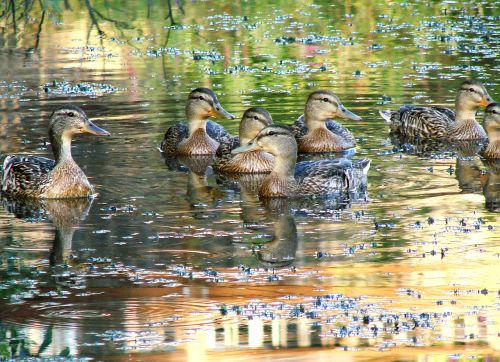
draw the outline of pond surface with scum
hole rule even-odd
[[[354,360],[498,360],[500,346],[499,285],[500,264],[499,169],[476,156],[463,158],[449,152],[403,148],[391,142],[388,127],[377,111],[409,103],[453,106],[456,89],[465,78],[482,80],[493,98],[499,99],[499,9],[496,1],[372,1],[190,1],[3,1],[0,22],[0,153],[30,153],[52,157],[47,138],[47,118],[61,104],[77,104],[113,136],[109,138],[79,137],[73,144],[74,157],[100,193],[92,202],[78,201],[26,205],[4,201],[0,213],[0,359],[33,356],[125,360],[253,361]],[[361,122],[342,121],[358,140],[355,158],[370,157],[367,198],[340,207],[320,200],[263,205],[252,191],[219,178],[210,169],[190,171],[185,160],[166,162],[157,148],[166,129],[183,118],[187,93],[198,86],[212,87],[227,110],[240,117],[246,108],[256,105],[269,109],[276,123],[291,124],[302,112],[308,93],[317,89],[332,89],[349,109],[364,118]],[[239,127],[237,120],[221,122],[234,135]]]

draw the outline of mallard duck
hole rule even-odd
[[[304,113],[291,127],[298,143],[298,152],[303,153],[338,152],[355,147],[356,143],[354,138],[350,132],[339,123],[330,119],[337,117],[359,121],[361,118],[345,108],[335,94],[326,90],[319,90],[310,94],[307,101]]]
[[[84,173],[74,161],[71,154],[71,143],[74,136],[81,133],[86,133],[103,136],[109,136],[109,133],[93,124],[79,107],[68,105],[54,112],[51,116],[49,126],[49,137],[54,154],[55,160],[36,156],[23,156],[9,155],[3,159],[1,172],[2,192],[9,196],[50,199],[88,197],[94,194],[94,189]]]
[[[480,82],[474,81],[464,81],[458,90],[455,105],[455,112],[447,108],[439,107],[424,107],[409,105],[403,105],[396,111],[379,111],[380,115],[390,124],[391,131],[407,137],[434,138],[443,138],[455,140],[485,139],[487,136],[484,130],[475,118],[475,113],[479,107],[486,107],[492,100],[485,88]]]
[[[160,146],[160,150],[165,153],[171,155],[214,155],[221,141],[230,136],[222,126],[209,120],[210,117],[214,117],[230,119],[234,119],[235,117],[222,108],[215,94],[212,90],[205,88],[197,88],[190,92],[186,107],[186,116],[187,124],[183,122],[176,124],[168,129]]]
[[[296,164],[297,156],[297,143],[292,132],[288,127],[273,125],[262,129],[254,139],[247,144],[233,150],[233,155],[245,152],[264,151],[271,153],[275,158],[275,164],[271,173],[267,176],[259,190],[259,196],[265,198],[298,197],[308,195],[316,195],[338,194],[348,190],[355,190],[366,178],[370,163],[369,159],[353,162],[345,158],[333,160],[307,161]]]
[[[495,159],[500,159],[500,104],[496,103],[492,103],[485,109],[484,126],[487,132],[488,140],[488,144],[483,154],[484,158]]]
[[[224,173],[270,173],[274,164],[274,158],[271,154],[261,151],[248,152],[237,154],[232,154],[231,151],[235,148],[248,143],[265,127],[273,124],[272,118],[268,111],[259,107],[253,107],[245,111],[240,123],[239,130],[239,138],[235,137],[229,138],[221,143],[217,151],[215,161],[213,166],[216,171]]]

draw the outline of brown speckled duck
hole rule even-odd
[[[265,127],[273,124],[272,118],[268,111],[260,107],[252,107],[245,111],[240,123],[239,130],[239,137],[228,138],[227,140],[221,143],[217,151],[216,157],[213,166],[216,171],[223,173],[269,173],[273,169],[274,163],[274,157],[270,154],[266,152],[258,150],[251,152],[232,154],[231,151],[235,148],[248,143]]]
[[[21,156],[9,155],[2,160],[1,179],[1,192],[7,196],[50,199],[87,197],[94,195],[94,189],[83,172],[73,159],[71,153],[71,145],[73,137],[78,134],[86,133],[103,136],[109,136],[108,132],[98,127],[90,121],[79,107],[68,105],[54,112],[50,118],[49,131],[49,136],[54,155],[55,161],[47,158],[35,156]]]
[[[484,126],[486,130],[488,138],[488,144],[483,154],[484,158],[495,159],[500,159],[500,104],[496,103],[491,103],[485,110],[484,122]]]
[[[325,90],[319,90],[310,94],[307,101],[304,113],[291,127],[298,143],[298,152],[305,153],[340,152],[355,147],[356,143],[354,138],[350,132],[339,123],[331,119],[337,117],[359,121],[361,118],[344,107],[337,96],[332,92]]]
[[[297,143],[292,132],[288,127],[273,125],[262,129],[254,139],[247,144],[233,150],[234,154],[259,150],[271,153],[275,158],[275,164],[272,171],[263,182],[259,190],[259,196],[265,198],[275,198],[298,197],[310,195],[317,195],[340,194],[346,191],[354,190],[366,183],[366,176],[371,161],[366,159],[355,162],[346,159],[307,161],[296,164],[297,156]]]
[[[456,140],[485,139],[487,136],[483,128],[475,119],[475,113],[479,107],[486,107],[492,100],[484,86],[480,82],[474,81],[464,81],[458,90],[455,105],[455,112],[447,108],[439,107],[422,107],[410,105],[405,105],[401,107],[396,111],[379,111],[380,115],[390,124],[391,131],[407,137],[432,138],[440,138]]]
[[[216,123],[208,120],[211,117],[234,119],[235,117],[222,108],[215,94],[212,90],[205,88],[197,88],[190,92],[186,107],[186,116],[187,124],[182,122],[170,127],[166,132],[163,140],[160,146],[160,150],[169,155],[182,155],[186,156],[195,155],[214,155],[221,141],[231,137],[223,127]]]

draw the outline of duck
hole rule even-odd
[[[160,151],[168,155],[196,156],[199,155],[215,155],[221,141],[231,136],[223,127],[215,122],[209,120],[210,117],[232,119],[236,118],[221,106],[216,94],[210,89],[206,88],[196,88],[189,93],[186,108],[186,118],[187,122],[181,122],[168,128],[160,145]]]
[[[261,151],[248,152],[236,154],[232,154],[231,151],[236,148],[249,142],[265,127],[273,124],[272,116],[266,109],[259,107],[253,107],[246,110],[242,117],[239,127],[239,137],[228,138],[221,143],[217,151],[213,167],[216,172],[230,174],[270,173],[274,165],[274,157],[269,153]]]
[[[488,138],[488,143],[485,150],[482,153],[483,156],[488,159],[500,159],[500,103],[492,103],[485,109],[484,124]]]
[[[275,158],[273,170],[263,181],[258,193],[261,198],[291,198],[304,196],[342,194],[346,191],[355,190],[365,182],[370,163],[368,159],[353,162],[345,158],[313,161],[306,161],[296,164],[298,146],[293,133],[288,126],[272,125],[261,130],[254,139],[247,144],[234,149],[231,153],[236,154],[247,152],[262,151],[271,153]]]
[[[486,107],[492,100],[483,84],[477,81],[467,80],[462,83],[458,90],[455,103],[455,111],[447,108],[435,106],[433,107],[425,107],[410,105],[403,105],[397,111],[387,110],[379,111],[380,115],[390,124],[391,131],[405,137],[416,137],[426,139],[440,139],[459,140],[486,139],[487,135],[482,126],[476,121],[475,116],[476,111],[481,107]]]
[[[356,142],[350,131],[337,122],[331,119],[337,117],[358,121],[363,119],[347,109],[341,102],[338,96],[327,90],[318,90],[310,94],[307,100],[304,113],[291,127],[298,143],[298,149],[299,153],[312,153],[339,152],[356,147]]]
[[[1,162],[1,193],[9,197],[15,197],[39,199],[58,199],[92,197],[95,193],[94,188],[89,182],[85,174],[72,158],[71,145],[73,137],[79,134],[84,133],[100,136],[110,136],[109,132],[102,129],[89,120],[82,109],[73,105],[67,105],[53,112],[50,118],[49,127],[49,138],[54,156],[54,160],[43,157],[28,155],[6,155]]]

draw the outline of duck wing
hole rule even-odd
[[[4,157],[2,164],[2,192],[8,194],[14,194],[28,197],[35,196],[43,191],[50,181],[48,175],[51,170],[55,167],[55,161],[44,157],[32,156],[11,156]]]
[[[403,105],[396,111],[380,111],[381,116],[390,123],[391,130],[409,137],[436,138],[442,138],[446,136],[449,128],[455,121],[455,115],[452,110],[442,107],[424,107],[409,105]]]
[[[167,154],[176,154],[178,145],[183,139],[187,138],[189,133],[187,123],[181,122],[168,128],[164,136],[164,138],[160,145],[160,151],[161,151]]]
[[[295,170],[295,178],[299,185],[301,192],[308,193],[322,194],[323,193],[341,193],[348,185],[346,170],[352,169],[352,163],[350,160],[343,158],[332,160],[306,161],[297,164]]]
[[[206,131],[209,136],[213,139],[220,143],[224,142],[227,138],[231,138],[234,136],[232,136],[226,131],[224,127],[217,123],[212,121],[208,121],[206,125]]]

